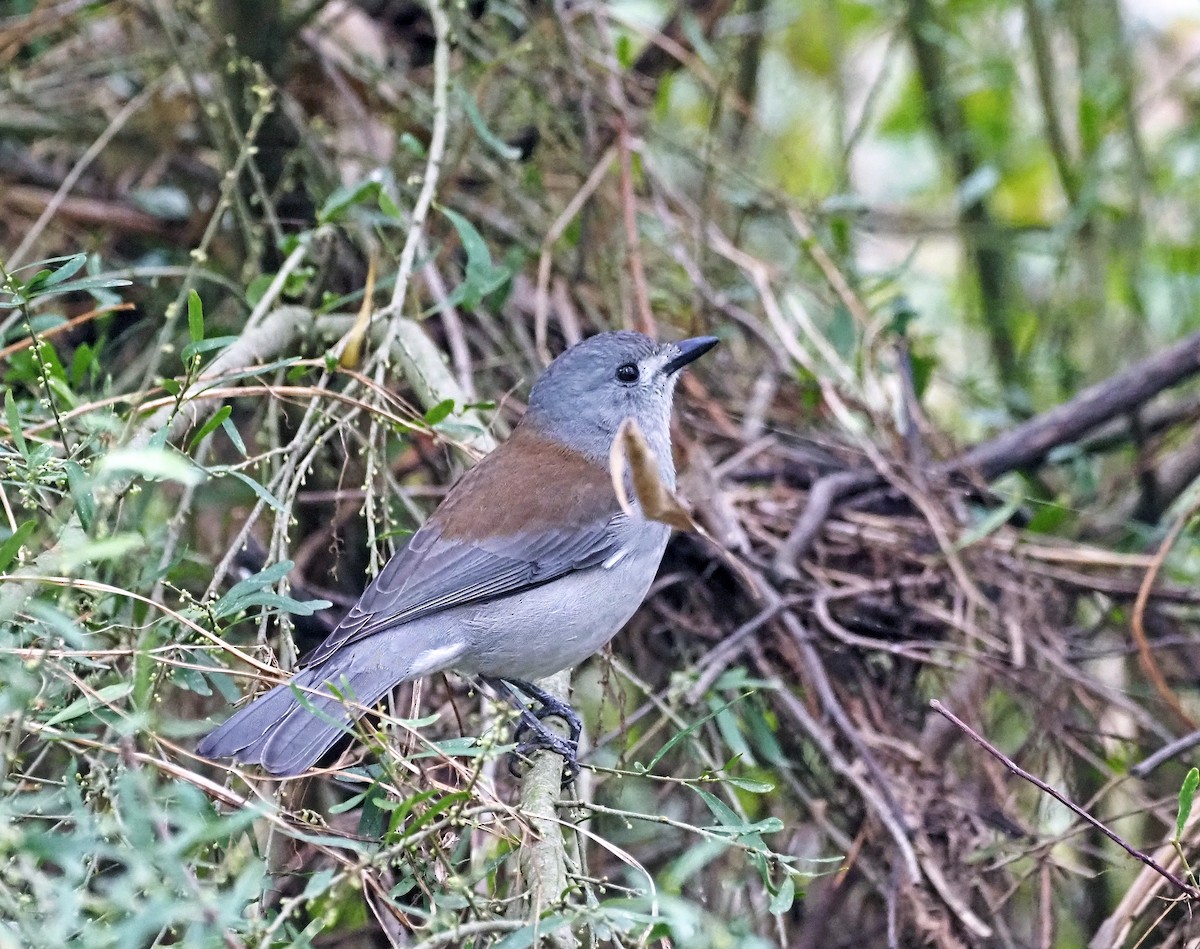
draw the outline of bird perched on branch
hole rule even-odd
[[[460,479],[432,515],[372,581],[353,608],[292,679],[254,700],[199,742],[198,753],[209,758],[232,757],[278,775],[296,775],[313,766],[350,729],[356,719],[399,683],[445,670],[481,677],[511,695],[514,687],[538,705],[522,713],[522,753],[540,747],[561,753],[574,770],[580,723],[576,712],[532,682],[578,663],[599,650],[624,625],[645,597],[663,554],[671,528],[646,516],[635,500],[620,504],[609,467],[610,451],[628,419],[636,423],[656,461],[660,482],[673,489],[675,477],[669,433],[672,398],[679,371],[718,343],[712,336],[659,344],[643,334],[623,331],[596,335],[566,350],[548,367],[533,387],[527,412],[508,439]],[[547,714],[562,717],[571,727],[566,740],[541,723]]]

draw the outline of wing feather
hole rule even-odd
[[[552,581],[570,572],[599,565],[618,552],[629,520],[619,507],[606,470],[555,445],[519,435],[519,431],[459,481],[438,510],[383,569],[331,635],[305,659],[305,666],[319,665],[345,645],[457,606],[491,600]],[[514,511],[510,499],[517,473],[528,479],[531,458],[543,498],[525,517]],[[519,523],[526,529],[511,530]]]

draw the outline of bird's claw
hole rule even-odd
[[[509,771],[515,777],[522,777],[518,766],[523,762],[528,762],[528,755],[539,750],[548,750],[562,757],[565,763],[563,782],[564,787],[573,782],[579,770],[578,757],[579,740],[582,734],[582,722],[577,712],[567,703],[530,682],[512,679],[484,678],[486,682],[518,709],[519,717],[513,731],[513,741],[517,746],[509,760]],[[560,718],[566,725],[569,734],[565,737],[548,727],[544,720],[551,717]],[[517,690],[536,702],[536,708],[530,708]]]
[[[560,755],[564,762],[562,786],[572,784],[579,771],[578,756],[578,741],[579,731],[569,719],[565,719],[571,728],[571,738],[563,737],[549,728],[541,719],[557,712],[540,709],[536,712],[525,709],[514,731],[514,740],[518,745],[509,758],[509,771],[515,777],[521,777],[520,764],[528,761],[531,754],[541,749]]]

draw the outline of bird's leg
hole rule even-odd
[[[582,723],[580,717],[572,706],[530,682],[519,680],[505,680],[537,701],[540,707],[530,712],[540,721],[547,717],[558,716],[568,725],[570,742],[577,745],[582,733]]]
[[[563,784],[571,783],[578,771],[578,741],[582,731],[582,722],[573,707],[527,681],[488,678],[484,680],[518,709],[519,719],[514,729],[514,740],[518,746],[510,763],[510,770],[516,775],[516,762],[535,750],[544,749],[560,755],[567,765]],[[565,738],[548,727],[542,720],[552,715],[560,718],[568,725],[569,737]],[[518,690],[538,703],[538,708],[530,709]]]

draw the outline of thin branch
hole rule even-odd
[[[422,241],[425,222],[435,197],[445,154],[449,120],[448,92],[450,63],[450,22],[440,0],[429,0],[428,6],[436,40],[433,58],[433,118],[429,148],[421,188],[412,211],[408,232],[401,253],[390,303],[375,314],[376,320],[391,320],[380,351],[388,354],[393,339],[400,340],[402,349],[407,336],[401,324],[404,302],[413,270],[417,250]],[[407,376],[409,368],[406,360],[401,360],[401,367]],[[383,371],[382,360],[377,369]]]
[[[1139,663],[1159,696],[1170,709],[1176,720],[1186,731],[1194,731],[1200,726],[1192,716],[1187,713],[1156,662],[1145,630],[1145,613],[1154,585],[1162,566],[1178,538],[1195,513],[1198,501],[1179,516],[1166,535],[1143,579],[1133,606],[1130,623],[1132,636],[1137,647]]]
[[[1021,768],[1017,764],[951,712],[937,700],[931,700],[930,707],[950,721],[990,754],[1002,763],[1014,774],[1030,783],[1062,804],[1083,820],[1102,833],[1133,857],[1167,880],[1189,899],[1200,900],[1200,890],[1189,884],[1161,865],[1148,855],[1139,851],[1110,829],[1042,780]]]
[[[796,565],[809,551],[821,528],[829,516],[835,503],[849,496],[879,485],[883,479],[876,471],[844,471],[824,476],[813,485],[802,513],[786,540],[777,552],[773,564],[774,574],[783,579],[799,579],[800,575]]]
[[[8,259],[9,270],[16,269],[41,235],[43,231],[84,173],[130,119],[146,105],[159,91],[169,74],[165,72],[128,101],[116,114],[102,133],[85,151],[68,173],[37,219],[26,232],[20,244]]]
[[[1200,731],[1194,731],[1168,744],[1130,768],[1130,775],[1137,778],[1143,778],[1166,761],[1200,744]]]

